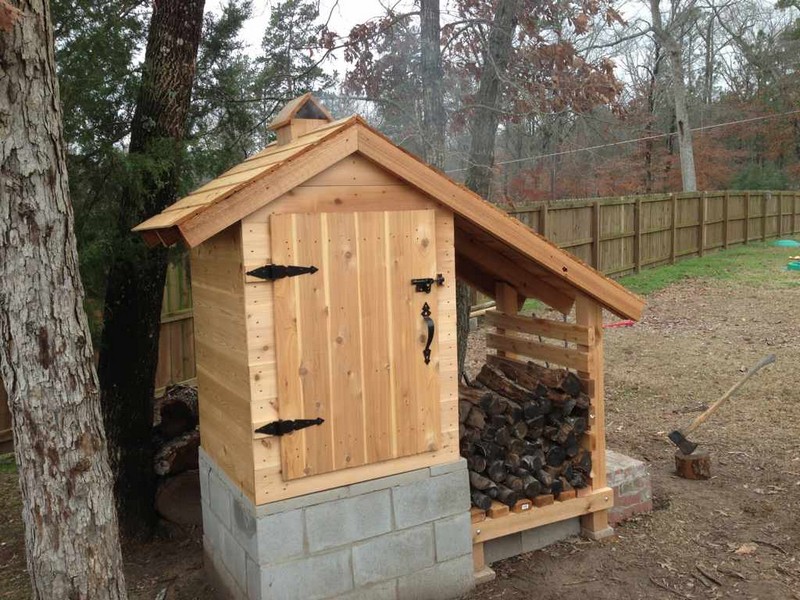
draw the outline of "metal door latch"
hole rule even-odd
[[[281,436],[300,429],[323,424],[325,419],[319,418],[314,419],[279,420],[267,424],[255,430],[256,433],[277,436]]]
[[[436,278],[417,278],[411,280],[411,284],[415,286],[415,291],[417,292],[430,293],[434,282],[440,286],[444,285],[445,278],[444,280],[443,274],[439,273]]]

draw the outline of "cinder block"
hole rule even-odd
[[[262,600],[261,579],[261,567],[251,558],[247,556],[246,590],[247,596],[249,600]]]
[[[339,597],[339,600],[397,600],[397,580],[394,579],[387,582],[384,582],[358,589],[352,592]]]
[[[528,552],[535,551],[557,542],[580,534],[580,522],[579,518],[573,518],[525,531],[521,533],[521,543],[523,552]]]
[[[257,524],[255,518],[244,504],[242,500],[232,500],[231,529],[235,539],[245,550],[249,556],[256,558],[257,554]]]
[[[256,507],[255,511],[258,518],[265,516],[296,510],[341,499],[350,496],[350,492],[348,487],[341,487],[323,491],[260,505]]]
[[[489,565],[500,560],[519,555],[523,552],[520,532],[488,541],[484,543],[484,559],[486,564]]]
[[[459,458],[457,461],[429,467],[431,477],[435,477],[457,471],[467,471],[467,461],[463,458]]]
[[[202,513],[204,541],[204,545],[210,545],[213,550],[217,552],[221,551],[223,547],[223,536],[226,530],[223,526],[220,520],[212,510],[205,504]]]
[[[338,597],[353,589],[353,579],[351,566],[350,549],[341,549],[333,552],[262,568],[261,575],[261,586],[262,598],[286,600],[318,600]]]
[[[296,510],[260,518],[256,520],[257,534],[257,553],[254,557],[260,565],[269,565],[304,555],[304,537],[303,510]]]
[[[472,558],[468,555],[436,565],[423,571],[398,578],[398,600],[446,600],[457,598],[471,590],[474,586],[473,567]]]
[[[211,469],[209,475],[209,487],[208,502],[211,509],[217,516],[226,529],[230,529],[231,517],[231,495],[226,484],[220,477],[215,469]]]
[[[244,591],[247,587],[247,559],[244,549],[240,546],[231,533],[225,532],[224,539],[222,557],[223,562],[227,570],[233,578],[238,588]]]
[[[388,489],[305,509],[306,530],[310,552],[316,552],[370,538],[391,531],[391,497]]]
[[[384,490],[400,486],[404,486],[416,482],[430,479],[430,472],[428,468],[425,468],[394,475],[362,482],[349,486],[349,496],[356,496],[366,494],[375,491]]]
[[[459,514],[468,511],[470,507],[469,485],[466,471],[458,471],[392,489],[392,494],[396,528],[402,529],[448,516]]]
[[[466,512],[460,515],[437,521],[434,524],[436,555],[436,562],[444,562],[468,554],[472,553],[472,534],[470,513]]]
[[[353,546],[353,570],[355,583],[357,587],[391,579],[403,575],[413,573],[432,565],[435,559],[433,528],[431,524],[388,534]]]

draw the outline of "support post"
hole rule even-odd
[[[768,200],[770,196],[769,192],[762,192],[762,212],[761,233],[761,237],[762,241],[766,241],[766,223],[767,216]]]
[[[700,204],[699,209],[700,214],[699,219],[699,255],[700,257],[704,256],[707,243],[707,230],[706,226],[707,216],[707,192],[703,191],[700,196],[699,201]]]
[[[793,196],[792,205],[792,232],[793,234],[797,232],[797,205],[798,195],[796,192]]]
[[[728,191],[725,191],[723,199],[723,248],[728,250],[729,244],[729,215],[730,195]]]
[[[675,193],[671,193],[671,198],[672,212],[671,227],[672,239],[671,244],[670,259],[670,263],[674,264],[676,260],[676,251],[678,234],[677,223],[677,197]]]
[[[642,221],[641,198],[637,197],[634,204],[634,246],[633,250],[634,258],[634,268],[636,273],[639,273],[641,269],[642,257]]]
[[[503,281],[498,281],[495,287],[495,295],[496,307],[499,312],[511,315],[516,315],[521,308],[525,298],[518,293],[517,289],[508,283]],[[498,350],[497,353],[500,356],[506,356],[514,359],[517,355]],[[497,333],[501,335],[507,334],[505,329],[497,328]]]
[[[590,398],[590,411],[586,438],[592,455],[591,485],[594,491],[606,487],[606,478],[604,400],[604,363],[602,309],[595,301],[581,294],[576,301],[576,322],[589,328],[592,333],[589,346],[578,346],[589,354],[589,372],[578,372],[578,376],[586,383],[586,392]],[[581,529],[584,536],[594,539],[600,539],[613,535],[613,530],[608,523],[608,510],[602,510],[581,517]]]
[[[593,267],[598,271],[602,272],[600,261],[601,253],[601,206],[599,201],[595,201],[592,206],[592,257]]]
[[[783,231],[783,204],[784,192],[778,192],[778,217],[777,234],[778,238],[782,237]]]
[[[750,237],[750,193],[748,190],[745,194],[745,204],[744,209],[745,219],[745,223],[744,234],[745,232],[744,244],[748,244]]]
[[[540,207],[539,218],[539,232],[543,237],[548,237],[547,225],[548,209],[547,203],[543,202]]]

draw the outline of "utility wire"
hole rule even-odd
[[[503,161],[493,163],[497,166],[560,156],[579,152],[595,150],[638,142],[675,136],[679,132],[671,132],[637,138],[580,148]],[[692,128],[691,131],[695,132],[765,120],[788,116],[800,113],[800,109],[783,113],[771,115],[765,115],[739,120]],[[469,168],[467,167],[444,171],[447,173],[452,173],[465,171]]]

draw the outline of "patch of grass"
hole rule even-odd
[[[635,293],[646,295],[664,288],[681,280],[692,278],[702,278],[731,281],[759,287],[787,288],[800,287],[800,273],[785,269],[790,256],[800,254],[797,249],[771,246],[769,242],[739,246],[726,250],[714,252],[703,257],[694,257],[680,261],[674,264],[644,270],[638,274],[620,278],[620,283]]]
[[[14,454],[10,453],[8,454],[0,454],[0,473],[5,473],[14,474],[17,472]]]
[[[759,242],[710,253],[703,257],[694,257],[681,260],[673,265],[667,265],[642,270],[639,274],[626,276],[619,279],[620,283],[630,290],[641,295],[653,293],[681,280],[693,278],[702,278],[733,281],[760,287],[789,288],[800,287],[800,272],[787,270],[786,266],[791,256],[800,255],[800,248],[773,247],[770,242],[763,243]],[[522,313],[539,313],[547,309],[543,303],[534,299],[530,299],[525,302]]]

